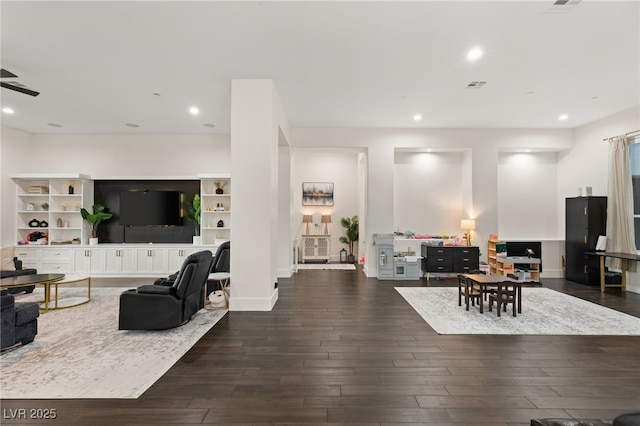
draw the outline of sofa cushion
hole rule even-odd
[[[24,324],[29,322],[33,320],[39,316],[39,305],[34,302],[25,302],[21,303],[15,303],[15,316],[16,326]]]
[[[14,249],[13,245],[8,247],[4,247],[0,249],[0,270],[7,271],[15,271],[15,266],[13,261],[14,255]]]

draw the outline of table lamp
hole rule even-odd
[[[460,228],[467,231],[466,232],[465,236],[467,241],[467,246],[471,246],[471,235],[470,231],[476,229],[475,220],[471,219],[462,219],[460,224]]]
[[[332,222],[331,219],[331,215],[322,215],[321,218],[321,223],[325,224],[324,227],[324,234],[327,235],[328,235],[328,224]]]
[[[309,235],[309,224],[313,222],[313,216],[311,215],[303,215],[303,223],[307,224],[306,225],[306,235]]]

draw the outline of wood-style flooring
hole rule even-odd
[[[529,425],[531,418],[578,418],[611,420],[619,413],[640,410],[640,337],[598,336],[541,336],[437,335],[395,290],[393,286],[455,286],[454,280],[386,281],[365,278],[361,271],[305,270],[288,279],[279,279],[279,298],[272,312],[230,312],[166,374],[137,400],[2,400],[2,424],[28,424],[28,421],[6,419],[12,409],[55,409],[57,418],[32,424],[89,425],[152,425],[167,424],[284,425],[322,424],[347,425]],[[640,317],[640,295],[609,288],[604,295],[598,289],[558,279],[543,279],[543,285],[632,315]]]

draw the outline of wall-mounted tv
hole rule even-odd
[[[143,191],[130,191],[120,192],[120,211],[119,224],[125,226],[137,226],[180,225],[180,213],[181,207],[179,191],[156,191],[147,190]]]

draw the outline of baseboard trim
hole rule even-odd
[[[245,298],[231,297],[229,301],[229,311],[271,311],[278,299],[278,289],[275,288],[270,298]]]

